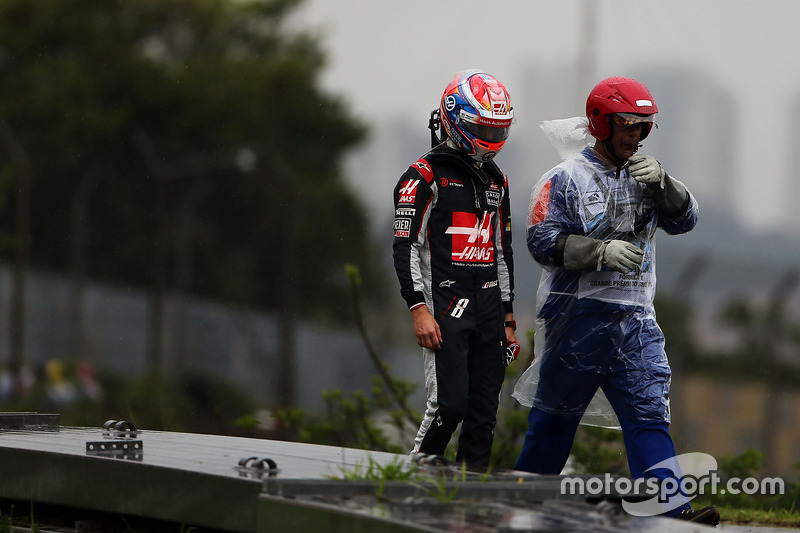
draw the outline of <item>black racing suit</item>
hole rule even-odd
[[[395,210],[393,256],[402,295],[410,309],[425,304],[440,327],[443,342],[439,351],[424,349],[427,407],[412,452],[443,455],[453,433],[463,420],[456,459],[478,467],[489,463],[500,390],[504,378],[506,338],[504,324],[505,313],[513,313],[513,262],[509,198],[507,176],[491,161],[479,167],[461,152],[441,144],[410,166],[400,179],[394,191]]]

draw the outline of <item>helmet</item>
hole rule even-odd
[[[496,78],[477,70],[468,70],[457,74],[444,91],[441,101],[439,111],[442,127],[451,140],[463,151],[475,160],[481,162],[491,161],[502,148],[509,134],[509,130],[513,120],[513,112],[508,91]]]
[[[600,141],[607,139],[611,133],[608,119],[613,115],[620,114],[621,120],[615,117],[615,121],[621,124],[645,123],[641,137],[642,141],[648,135],[652,127],[654,115],[658,112],[654,99],[645,85],[633,79],[624,77],[610,77],[597,84],[592,90],[587,98],[586,109],[590,133]]]

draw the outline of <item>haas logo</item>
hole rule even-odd
[[[455,212],[453,216],[453,224],[445,233],[452,236],[452,250],[451,257],[453,262],[484,263],[490,263],[494,262],[493,227],[492,223],[494,212],[484,212],[480,220],[475,213]]]
[[[413,204],[415,200],[417,188],[419,184],[420,180],[409,180],[402,184],[399,190],[399,199],[398,203],[405,204]]]

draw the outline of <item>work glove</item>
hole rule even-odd
[[[653,186],[657,184],[663,189],[663,181],[666,175],[666,173],[660,163],[652,156],[641,154],[637,154],[632,156],[628,159],[631,176],[638,182]]]
[[[632,270],[640,268],[643,262],[643,251],[634,245],[626,241],[620,240],[611,240],[604,243],[598,258],[598,271],[602,265],[605,265],[615,271],[622,273],[627,273]]]
[[[688,202],[688,193],[684,185],[679,181],[667,175],[663,168],[657,160],[651,156],[637,154],[629,158],[629,170],[633,178],[638,182],[646,184],[648,189],[658,204],[662,205],[664,210],[668,215],[681,212],[681,208],[686,206]]]
[[[505,366],[509,366],[512,362],[516,360],[521,348],[519,344],[515,342],[512,342],[507,345],[506,349],[505,360]]]

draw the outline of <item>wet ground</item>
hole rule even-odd
[[[426,470],[413,481],[390,481],[384,473],[399,465],[409,465],[407,456],[336,447],[222,436],[140,430],[121,424],[100,428],[58,427],[57,422],[38,425],[27,418],[25,426],[0,429],[0,501],[35,501],[66,508],[109,512],[198,527],[198,531],[210,530],[249,533],[323,531],[338,532],[369,531],[373,533],[452,531],[482,533],[615,532],[705,532],[714,528],[658,517],[632,517],[622,510],[620,497],[610,495],[599,498],[561,494],[559,476],[540,476],[511,473],[487,476],[451,468]],[[716,529],[731,533],[774,533],[794,530],[723,525]]]

